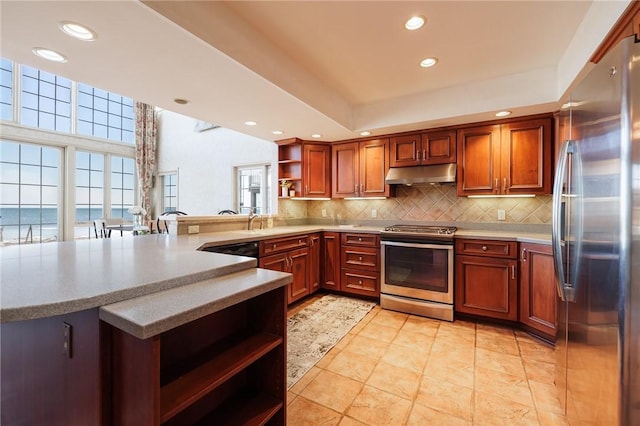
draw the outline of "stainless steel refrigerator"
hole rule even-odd
[[[563,142],[558,157],[553,196],[553,242],[558,294],[558,328],[556,382],[560,400],[572,425],[640,425],[640,191],[640,45],[632,37],[623,40],[598,63],[572,92],[570,99],[560,113],[561,132],[569,139]]]

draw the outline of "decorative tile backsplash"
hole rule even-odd
[[[396,196],[383,200],[351,200],[309,201],[305,202],[280,199],[279,212],[282,218],[296,218],[325,219],[339,216],[342,220],[421,221],[527,224],[546,225],[551,223],[552,209],[552,196],[539,196],[532,198],[477,198],[457,197],[456,185],[440,185],[419,184],[411,186],[397,186]],[[505,210],[506,220],[498,221],[498,210]],[[372,210],[376,210],[377,217],[372,220]],[[322,209],[326,209],[327,217],[322,216]]]

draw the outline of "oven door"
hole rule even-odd
[[[381,292],[387,294],[408,297],[423,300],[449,304],[453,304],[453,245],[428,244],[387,241],[382,241],[382,264],[381,273],[382,279]]]

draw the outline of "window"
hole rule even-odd
[[[77,133],[102,138],[130,143],[134,143],[134,113],[133,100],[114,93],[78,83],[78,110]]]
[[[0,240],[3,245],[31,242],[39,242],[58,241],[60,233],[58,215],[61,153],[60,149],[35,145],[5,141],[0,141]]]
[[[21,124],[51,130],[66,132],[71,132],[71,81],[53,74],[22,65],[21,70]]]
[[[76,154],[76,207],[75,211],[76,219],[76,223],[89,223],[94,220],[103,217],[104,165],[104,154],[84,152],[77,151]]]
[[[177,173],[168,173],[162,175],[162,212],[173,211],[178,210],[177,197]]]
[[[127,210],[134,205],[135,175],[135,160],[131,158],[111,156],[111,218],[122,218],[130,221],[133,220],[132,215]]]
[[[13,120],[13,115],[12,103],[13,91],[13,62],[0,57],[0,119],[7,120]]]
[[[271,166],[267,164],[261,165],[241,167],[236,167],[236,173],[238,185],[237,202],[237,210],[239,214],[248,214],[252,210],[257,214],[266,214],[271,213]]]

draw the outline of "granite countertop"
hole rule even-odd
[[[42,318],[103,306],[253,268],[257,265],[256,259],[198,251],[207,247],[234,243],[261,240],[305,233],[328,231],[379,233],[383,226],[331,225],[300,225],[250,231],[238,230],[177,236],[164,234],[155,234],[135,237],[69,241],[59,243],[13,246],[0,249],[1,286],[0,291],[0,322],[6,322]],[[456,234],[457,238],[499,239],[546,244],[551,244],[551,234],[459,228]]]

